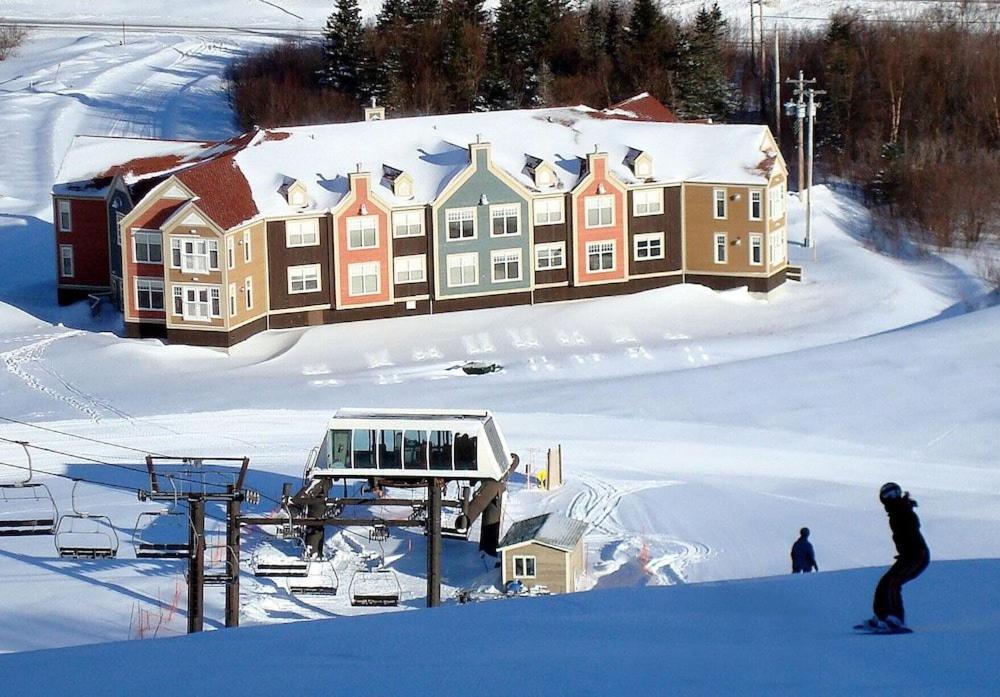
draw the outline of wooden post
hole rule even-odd
[[[428,481],[427,541],[427,607],[438,607],[441,603],[441,571],[440,567],[442,542],[441,531],[441,494],[442,480],[438,478],[433,478]]]
[[[227,502],[227,544],[226,548],[227,558],[226,571],[228,578],[226,586],[225,611],[225,627],[239,627],[240,583],[239,554],[241,541],[239,517],[241,500],[239,492],[235,492],[235,486],[228,487],[231,497]]]
[[[187,630],[189,634],[203,631],[204,605],[205,500],[201,495],[193,495],[188,498],[189,514],[189,540],[188,591]]]

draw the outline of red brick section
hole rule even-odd
[[[59,231],[58,199],[54,200],[55,239],[56,244],[55,251],[59,285],[74,285],[110,287],[110,282],[107,205],[104,199],[69,199],[71,208],[71,231],[67,232]],[[74,257],[74,277],[63,277],[59,255],[59,245],[72,245]]]

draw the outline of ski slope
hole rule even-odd
[[[32,459],[62,511],[69,508],[71,483],[52,472],[129,488],[145,486],[143,474],[94,462],[141,468],[143,452],[251,457],[250,486],[273,498],[298,477],[331,412],[341,406],[489,407],[526,465],[540,466],[547,448],[562,444],[567,484],[555,492],[538,491],[523,475],[513,481],[505,523],[551,509],[588,521],[588,595],[408,613],[424,604],[422,536],[399,533],[384,545],[403,589],[400,616],[257,629],[182,640],[0,657],[5,691],[44,694],[71,679],[78,694],[93,694],[105,674],[122,694],[151,689],[114,671],[156,669],[215,656],[203,642],[235,657],[236,669],[202,664],[197,672],[212,680],[235,675],[247,694],[285,688],[305,658],[341,687],[363,679],[375,694],[393,693],[392,672],[345,667],[370,655],[344,648],[352,636],[431,636],[457,652],[418,653],[427,669],[407,671],[415,687],[475,681],[487,655],[499,689],[522,673],[495,670],[495,661],[515,662],[544,694],[566,682],[551,666],[572,666],[579,694],[599,694],[604,685],[691,692],[775,691],[830,673],[829,693],[885,690],[880,664],[918,674],[920,690],[987,691],[983,668],[994,663],[999,622],[976,604],[997,572],[995,561],[964,561],[1000,558],[1000,401],[999,308],[967,264],[935,256],[892,256],[875,251],[867,212],[846,194],[818,187],[813,202],[819,259],[799,246],[804,210],[790,202],[791,258],[805,268],[805,283],[790,283],[769,299],[680,285],[627,297],[280,331],[257,336],[229,352],[122,339],[120,316],[90,317],[84,306],[56,307],[49,186],[69,139],[77,132],[215,139],[233,134],[219,71],[254,41],[152,33],[120,46],[114,35],[36,31],[15,56],[0,64],[0,123],[7,165],[0,173],[0,416],[51,429],[0,421],[0,438],[45,446]],[[50,538],[0,538],[0,653],[183,633],[183,568],[176,562],[135,560],[130,540],[140,512],[155,510],[128,490],[81,484],[79,505],[111,517],[122,543],[118,560],[89,562],[58,560]],[[871,653],[871,639],[846,635],[847,626],[865,615],[877,569],[892,559],[891,542],[874,492],[889,478],[913,492],[935,562],[907,595],[919,634]],[[241,623],[266,625],[352,614],[345,595],[324,599],[292,597],[280,583],[252,579],[249,558],[264,538],[253,530],[246,535]],[[468,543],[445,542],[444,595],[497,580],[494,568]],[[770,579],[718,585],[696,583],[779,576],[788,570],[788,549],[803,524],[811,527],[822,575],[807,579]],[[331,540],[342,588],[348,587],[365,530],[353,530]],[[504,371],[476,378],[448,369],[471,358],[497,361]],[[489,649],[463,639],[464,613],[477,613],[476,636],[494,634]],[[222,593],[206,593],[208,628],[220,626]],[[0,439],[0,462],[24,466],[22,450]],[[392,665],[397,645],[382,641],[379,666]],[[10,480],[20,473],[0,465],[0,477]]]
[[[178,640],[120,643],[0,657],[6,689],[24,697],[65,693],[124,696],[172,693],[163,679],[166,670],[199,694],[255,696],[319,687],[345,694],[450,694],[611,695],[634,694],[995,695],[1000,654],[1000,612],[982,599],[992,596],[1000,565],[996,560],[936,563],[906,590],[917,633],[905,636],[860,636],[850,630],[879,573],[874,569],[668,588],[613,590],[550,598],[504,601],[348,621],[330,620],[274,627],[219,631]]]

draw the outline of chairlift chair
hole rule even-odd
[[[251,569],[256,577],[273,578],[305,578],[309,576],[309,559],[307,558],[304,541],[299,537],[284,538],[278,537],[264,543],[255,550],[251,558]]]
[[[371,607],[394,607],[398,605],[401,597],[401,588],[395,570],[383,566],[372,570],[359,571],[355,573],[350,586],[350,598],[352,606]]]
[[[79,480],[74,480],[71,496],[72,513],[64,514],[59,517],[54,536],[55,547],[60,557],[80,559],[108,559],[117,557],[119,538],[109,516],[80,511],[75,498]]]
[[[339,578],[334,567],[333,559],[312,558],[308,560],[308,568],[306,577],[290,578],[288,582],[289,592],[295,595],[305,595],[336,596],[339,585]]]
[[[388,525],[382,521],[376,521],[369,530],[368,539],[373,542],[383,542],[388,540],[390,536],[390,531]]]
[[[58,515],[57,507],[49,489],[45,484],[32,481],[33,473],[32,458],[26,442],[17,442],[24,450],[28,463],[26,479],[13,482],[0,483],[0,536],[17,536],[50,535],[54,534]]]
[[[140,513],[136,521],[133,536],[134,553],[137,558],[181,559],[188,557],[190,552],[189,531],[189,521],[186,513],[164,509],[159,511],[148,511]]]

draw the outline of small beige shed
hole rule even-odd
[[[514,523],[506,533],[498,546],[501,555],[502,579],[504,585],[517,579],[529,588],[538,585],[546,586],[552,594],[574,592],[578,581],[585,569],[584,535],[587,529],[587,523],[553,513],[548,513]]]

